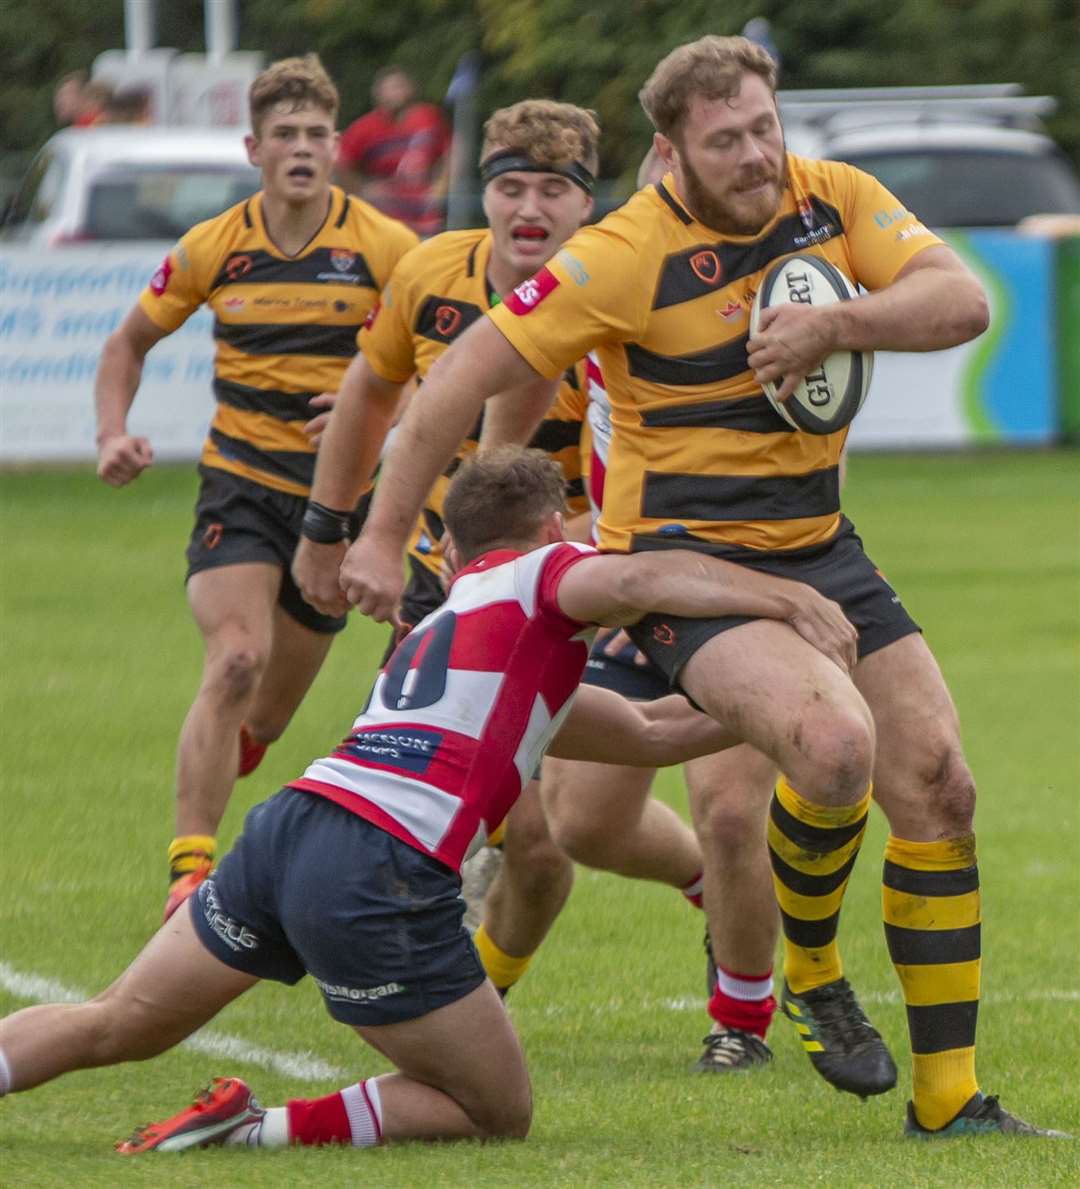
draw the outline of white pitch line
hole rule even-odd
[[[991,992],[982,996],[979,1002],[982,1006],[1015,1003],[1052,1002],[1080,1003],[1080,990],[1047,989],[1021,993]],[[703,994],[701,997],[686,996],[646,1000],[643,1006],[647,1010],[661,1010],[679,1013],[704,1011],[706,1001]],[[863,1004],[902,1004],[900,991],[891,990],[884,992],[867,992],[858,996]],[[575,1014],[589,1013],[595,1016],[606,1016],[618,1011],[622,1001],[572,1009]],[[570,1008],[558,1003],[549,1003],[540,1010],[545,1017],[554,1018],[571,1014]]]
[[[353,1074],[325,1062],[309,1052],[281,1052],[250,1043],[237,1036],[204,1027],[181,1044],[196,1052],[264,1068],[294,1079],[312,1081],[349,1079]],[[0,960],[0,986],[17,998],[39,1002],[83,1002],[90,998],[90,994],[47,977],[19,971]]]

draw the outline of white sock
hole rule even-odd
[[[353,1146],[360,1147],[374,1146],[380,1142],[382,1135],[382,1112],[381,1097],[377,1085],[379,1078],[371,1078],[344,1089],[340,1092],[349,1119]]]
[[[0,1048],[0,1097],[2,1097],[12,1090],[12,1078],[10,1066],[3,1050]]]
[[[283,1107],[267,1108],[262,1118],[237,1128],[228,1135],[222,1145],[226,1147],[240,1146],[249,1147],[274,1148],[287,1147],[290,1141],[288,1130],[287,1108]]]

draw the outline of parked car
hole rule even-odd
[[[255,192],[260,184],[259,171],[248,162],[240,130],[119,126],[64,130],[54,135],[35,156],[0,225],[0,243],[47,247],[104,241],[176,240],[194,224],[211,217]]]
[[[1025,96],[1015,84],[994,84],[985,86],[880,88],[780,92],[779,97],[789,148],[798,154],[846,161],[872,174],[931,227],[1011,227],[1034,215],[1080,215],[1080,181],[1073,166],[1046,133],[1041,120],[1052,113],[1057,102],[1046,96]]]

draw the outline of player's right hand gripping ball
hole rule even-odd
[[[835,432],[851,422],[865,401],[873,371],[873,352],[845,351],[830,354],[820,367],[801,381],[786,401],[776,400],[780,382],[763,382],[764,394],[778,414],[793,428],[820,435]],[[761,313],[770,307],[792,302],[821,306],[856,297],[856,289],[842,272],[822,257],[806,254],[790,256],[772,266],[755,296],[750,315],[750,337],[757,332]]]

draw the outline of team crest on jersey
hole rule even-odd
[[[461,311],[454,306],[445,304],[438,306],[435,312],[435,328],[438,334],[446,338],[450,338],[459,330],[462,319]]]
[[[253,266],[252,256],[245,254],[231,256],[224,267],[229,280],[235,282],[250,272]]]
[[[715,251],[708,249],[695,253],[689,260],[690,267],[700,281],[711,286],[718,284],[721,276],[721,268],[719,259]]]
[[[559,281],[545,265],[533,277],[514,288],[504,304],[518,317],[529,313],[559,285]]]
[[[341,273],[349,272],[355,264],[356,260],[356,254],[343,249],[331,249],[330,254],[330,260],[334,269]]]
[[[814,227],[815,223],[814,213],[810,197],[804,196],[798,199],[796,204],[797,212],[802,223],[807,231],[812,231]]]
[[[149,283],[150,290],[157,297],[162,296],[166,289],[172,273],[172,265],[170,256],[166,256],[162,263],[154,273]]]

